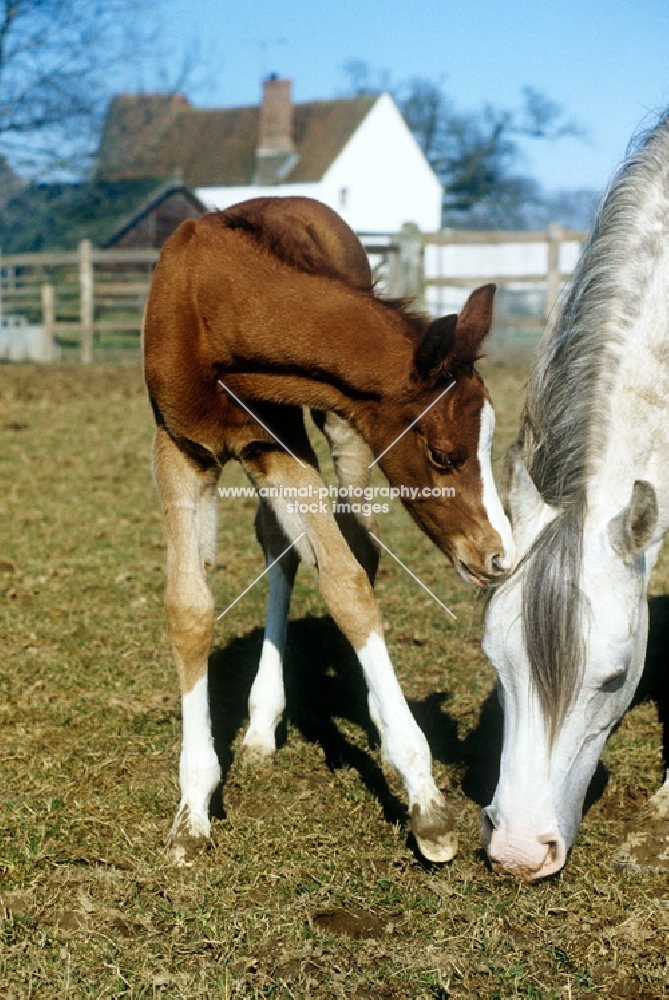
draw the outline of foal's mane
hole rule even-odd
[[[528,387],[518,442],[528,472],[544,500],[558,510],[557,516],[538,536],[527,558],[523,590],[523,625],[525,642],[533,676],[552,735],[556,732],[579,685],[584,665],[584,637],[586,600],[579,587],[588,483],[596,473],[607,441],[610,417],[609,398],[617,377],[621,355],[632,337],[653,265],[660,253],[669,227],[669,112],[665,112],[655,127],[642,136],[614,178],[601,205],[590,236],[552,329],[547,330]]]

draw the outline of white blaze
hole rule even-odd
[[[510,569],[514,563],[515,555],[515,547],[511,527],[503,509],[494,481],[491,458],[492,444],[495,425],[495,416],[493,408],[490,403],[486,400],[483,405],[481,413],[480,434],[477,456],[479,461],[483,486],[482,502],[491,524],[500,536],[504,548],[503,569]]]

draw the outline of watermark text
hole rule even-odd
[[[423,487],[395,486],[371,486],[363,487],[328,485],[316,486],[309,484],[305,486],[266,486],[258,488],[252,486],[238,487],[218,487],[219,496],[223,498],[280,498],[288,500],[305,498],[323,500],[332,499],[336,500],[357,498],[369,501],[379,499],[403,499],[454,498],[456,494],[455,488],[450,486],[427,486]]]

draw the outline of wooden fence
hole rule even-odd
[[[41,354],[44,361],[77,353],[82,363],[91,363],[95,353],[105,353],[139,347],[142,318],[152,274],[160,252],[153,249],[122,249],[100,250],[93,248],[89,240],[82,240],[77,251],[6,255],[0,257],[0,300],[3,325],[20,317],[31,327],[41,326]]]
[[[491,281],[498,286],[493,332],[487,352],[491,356],[533,353],[548,319],[552,314],[561,291],[577,261],[583,244],[589,235],[586,231],[569,230],[552,223],[545,232],[444,230],[438,233],[422,234],[414,224],[406,224],[400,233],[383,240],[371,233],[360,235],[389,296],[413,296],[419,305],[433,315],[441,315],[459,310],[471,290]]]
[[[362,233],[361,238],[368,252],[382,291],[391,296],[414,296],[418,305],[435,314],[457,311],[471,289],[494,280],[499,289],[493,337],[495,348],[534,346],[588,234],[551,225],[547,232],[451,231],[423,235],[414,224],[406,224],[399,234]],[[3,328],[15,329],[23,323],[40,337],[38,356],[46,361],[74,355],[84,364],[111,352],[139,346],[142,317],[152,272],[160,252],[156,250],[97,250],[85,239],[76,251],[12,255],[0,257],[0,315]]]

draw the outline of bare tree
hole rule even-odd
[[[138,13],[142,0],[0,0],[0,152],[17,173],[27,177],[83,175],[94,151],[100,119],[120,66],[141,54]]]

